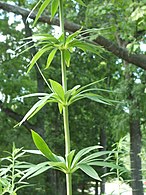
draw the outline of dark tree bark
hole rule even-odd
[[[95,189],[95,195],[98,195],[99,193],[98,186],[99,182],[97,181],[96,180]]]
[[[122,59],[139,67],[146,70],[146,55],[140,54],[132,54],[128,52],[125,48],[119,46],[118,44],[111,41],[102,36],[98,36],[93,42],[94,44],[98,44],[102,46],[108,51],[112,53],[117,56],[117,57]],[[30,10],[25,9],[18,6],[11,5],[6,3],[0,2],[0,9],[4,10],[8,12],[12,12],[18,15],[20,15],[24,17],[26,17],[29,15],[30,11]],[[44,15],[40,17],[38,21],[41,22],[46,23],[50,25],[59,25],[59,19],[57,18],[52,19],[49,17]],[[80,29],[81,27],[80,25],[67,21],[65,21],[65,29],[70,32],[75,32],[75,31]],[[30,18],[35,19],[36,14],[34,13],[33,12],[30,16]],[[88,35],[89,34],[85,35],[88,36]]]
[[[137,94],[136,95],[133,91],[135,83],[134,82],[132,77],[132,73],[129,70],[129,66],[131,66],[127,63],[125,63],[126,72],[125,75],[125,80],[127,87],[127,100],[129,104],[129,121],[130,141],[130,154],[131,174],[131,180],[132,194],[135,195],[144,195],[144,192],[142,180],[142,167],[140,154],[141,152],[142,139],[141,135],[140,118],[140,102],[138,101]]]
[[[141,163],[141,159],[139,155],[141,151],[141,134],[140,123],[140,119],[137,117],[131,116],[130,119],[130,152],[131,170],[131,176],[132,182],[131,180],[132,194],[135,195],[144,195],[143,188],[142,178]]]
[[[106,139],[107,141],[106,136],[106,132],[104,128],[101,128],[100,131],[100,145],[104,147],[100,150],[103,151],[107,150],[106,149]],[[100,183],[100,195],[105,194],[105,184],[106,180],[105,177],[103,177],[101,182]],[[107,172],[107,168],[105,167],[101,168],[102,170],[102,174],[105,174]],[[103,157],[105,160],[106,156],[106,155],[104,155]]]

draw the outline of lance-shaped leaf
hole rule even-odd
[[[88,165],[99,166],[104,167],[108,167],[114,169],[122,169],[123,171],[123,169],[126,170],[126,169],[123,168],[110,162],[100,161],[91,161],[93,162],[89,162]]]
[[[70,66],[70,62],[71,56],[69,51],[68,50],[64,50],[64,54],[66,66],[69,67]]]
[[[49,160],[48,164],[53,168],[61,171],[65,173],[67,173],[68,170],[66,166],[65,162],[50,162]]]
[[[84,2],[81,0],[75,0],[76,2],[83,6],[86,6]]]
[[[50,94],[46,96],[41,99],[35,104],[33,106],[26,114],[22,120],[19,124],[20,125],[25,121],[28,119],[29,119],[33,116],[47,103],[48,99],[50,99],[51,98],[53,94]]]
[[[117,152],[107,151],[99,151],[97,152],[96,152],[92,154],[91,154],[84,158],[80,161],[79,160],[78,164],[82,163],[80,164],[84,164],[90,162],[94,160],[94,162],[96,158],[97,160],[97,158],[107,154],[115,153]]]
[[[48,165],[48,162],[42,162],[44,163],[40,163],[36,165],[32,165],[32,167],[24,171],[23,172],[24,176],[18,181],[20,182],[26,178],[30,177],[32,174],[36,173],[36,172],[44,167],[47,167],[48,169],[52,167]]]
[[[35,55],[32,59],[31,61],[27,72],[29,72],[37,61],[45,52],[50,50],[51,48],[52,50],[52,47],[44,46],[44,48],[41,48]]]
[[[72,163],[71,168],[73,168],[78,162],[82,157],[93,150],[96,150],[103,147],[101,146],[92,146],[85,148],[79,151],[75,156]]]
[[[49,55],[47,61],[47,65],[46,65],[45,69],[49,68],[50,65],[57,51],[56,47],[55,49],[52,50]]]
[[[52,0],[51,11],[51,20],[53,18],[57,11],[59,4],[59,0]]]
[[[45,0],[41,6],[37,14],[34,22],[33,25],[34,26],[43,12],[45,9],[49,4],[51,0]]]
[[[69,169],[70,169],[71,165],[75,152],[75,150],[72,150],[67,156],[67,164]]]
[[[99,51],[98,50],[97,51],[98,47],[92,44],[84,42],[80,40],[76,40],[78,39],[74,40],[70,43],[68,45],[72,47],[76,47],[80,49],[85,52],[88,51],[90,51],[91,52],[99,55]]]
[[[49,79],[53,92],[57,94],[58,96],[59,97],[60,97],[63,102],[64,100],[64,94],[65,96],[64,92],[63,87],[57,82],[53,80]]]
[[[99,176],[95,170],[89,165],[85,164],[81,164],[77,166],[85,173],[92,178],[97,180],[101,181],[100,177]]]
[[[78,36],[81,32],[82,28],[78,30],[67,37],[66,40],[65,46],[67,47],[67,44],[71,42],[71,40],[72,42],[74,38]]]
[[[103,97],[97,94],[91,93],[86,93],[81,95],[85,98],[87,98],[91,100],[95,101],[99,103],[110,105],[111,105],[111,104],[110,100]]]
[[[32,134],[32,137],[35,144],[38,149],[51,161],[56,161],[55,155],[54,155],[46,143],[39,134],[38,135],[35,131],[31,130]]]

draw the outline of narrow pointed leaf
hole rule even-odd
[[[78,166],[82,171],[92,178],[97,180],[101,181],[101,180],[98,175],[96,171],[90,166],[85,164],[82,164]]]
[[[60,169],[65,171],[66,173],[67,169],[66,164],[63,162],[50,162],[49,160],[48,164],[53,167],[56,167]]]
[[[37,61],[45,52],[50,50],[52,48],[46,47],[44,48],[39,50],[32,59],[29,66],[27,73],[29,72]]]
[[[48,159],[52,161],[56,161],[56,159],[54,155],[50,149],[49,148],[45,141],[42,139],[40,135],[35,132],[36,131],[31,130],[32,134],[32,137],[34,142],[36,146]]]
[[[57,51],[56,47],[55,49],[52,50],[49,55],[47,61],[47,65],[46,65],[45,69],[49,68],[50,65]]]
[[[32,165],[32,167],[28,169],[23,172],[24,174],[24,176],[18,181],[20,182],[26,178],[28,178],[28,177],[36,172],[43,167],[47,166],[48,164],[48,162],[44,162],[36,165]]]
[[[36,176],[46,171],[52,167],[50,166],[46,166],[42,167],[33,174],[32,175],[28,177],[28,179]]]
[[[43,12],[48,5],[49,5],[50,1],[51,0],[45,0],[41,6],[37,14],[34,22],[33,25],[34,26]]]
[[[83,6],[87,6],[86,5],[82,0],[76,0],[76,2]]]
[[[72,161],[75,153],[75,150],[73,150],[68,154],[67,158],[68,168],[72,167],[71,166]]]
[[[77,90],[77,93],[84,91],[82,90],[85,89],[100,82],[104,80],[105,80],[105,78],[97,81],[95,81],[93,82],[81,87]]]
[[[99,166],[104,167],[108,167],[114,169],[123,169],[123,168],[119,166],[112,163],[101,161],[92,161],[94,162],[89,162],[88,165]]]
[[[59,4],[59,0],[52,0],[51,13],[51,20],[53,18],[57,11]]]
[[[81,95],[85,97],[83,98],[87,98],[96,102],[109,105],[112,105],[110,101],[111,100],[106,99],[99,95],[91,93],[86,93]]]
[[[33,106],[26,114],[22,120],[19,124],[20,125],[29,118],[33,116],[31,115],[35,116],[33,115],[36,114],[47,102],[47,100],[51,97],[51,93],[50,95],[44,97],[35,104]]]
[[[60,114],[62,114],[63,109],[63,105],[60,103],[58,103],[58,106]]]
[[[80,163],[87,163],[95,159],[97,159],[97,158],[107,154],[117,153],[116,152],[110,151],[98,151],[98,152],[91,154],[86,157],[79,162]]]
[[[91,146],[83,149],[78,152],[75,156],[72,163],[72,169],[75,165],[80,159],[82,157],[88,153],[93,150],[96,150],[103,147],[101,146],[96,146],[98,145],[94,146]]]
[[[32,93],[34,94],[30,94],[18,97],[17,99],[21,98],[19,99],[23,98],[33,97],[37,96],[35,97],[50,95],[46,93]]]
[[[43,0],[39,0],[30,12],[28,16],[27,17],[27,21],[28,19],[36,8],[41,2]]]
[[[69,43],[76,37],[81,33],[82,28],[77,31],[73,33],[66,38],[66,45]]]
[[[64,91],[62,85],[61,85],[57,82],[53,80],[49,79],[51,80],[49,80],[54,93],[56,93],[63,101],[64,99]]]
[[[65,53],[64,57],[65,55],[65,62],[67,67],[71,66],[70,65],[71,54],[70,53],[68,50],[64,50],[64,55]]]

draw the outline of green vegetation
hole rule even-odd
[[[66,194],[64,186],[66,179],[67,195],[90,194],[90,190],[93,186],[96,194],[105,193],[105,183],[117,177],[119,181],[126,182],[132,187],[133,195],[144,194],[142,181],[145,177],[145,165],[144,161],[145,151],[145,66],[145,52],[141,49],[145,41],[145,1],[131,1],[124,2],[120,0],[114,1],[68,1],[50,0],[35,2],[17,0],[11,5],[0,1],[1,35],[4,40],[0,42],[1,48],[0,66],[1,76],[0,84],[1,88],[0,117],[1,122],[0,151],[6,150],[10,151],[11,146],[14,141],[18,148],[24,147],[27,152],[36,154],[30,156],[27,162],[31,162],[34,166],[24,171],[25,175],[21,177],[20,182],[26,181],[37,185],[30,188],[20,189],[19,194],[57,194],[62,195]],[[53,25],[60,25],[59,36],[57,28]],[[31,12],[21,8],[28,8]],[[33,140],[38,150],[33,145]],[[22,15],[22,19],[16,15]],[[125,174],[125,168],[129,170]],[[14,12],[15,16],[9,13]],[[81,172],[85,172],[88,176]],[[34,181],[33,176],[36,176]]]

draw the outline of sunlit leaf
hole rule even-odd
[[[65,61],[68,68],[70,66],[70,62],[71,56],[69,51],[68,50],[64,50]]]
[[[37,61],[45,52],[50,50],[52,47],[49,47],[45,46],[45,47],[39,50],[32,59],[31,61],[27,72],[29,72]]]
[[[63,109],[63,105],[60,103],[58,103],[58,106],[60,114],[62,114]]]
[[[44,163],[40,163],[36,165],[32,165],[32,167],[24,171],[23,172],[24,176],[18,181],[20,182],[26,178],[28,178],[28,177],[36,172],[43,167],[44,167],[48,166],[46,167],[50,166],[48,164],[48,162],[42,162]]]
[[[104,104],[111,105],[111,104],[110,100],[107,99],[99,95],[92,93],[86,93],[81,95],[85,96],[84,97],[97,102],[100,103]]]
[[[53,80],[49,79],[50,83],[54,93],[56,93],[63,101],[64,99],[64,91],[62,86],[57,82]]]
[[[32,137],[34,142],[36,146],[48,159],[52,161],[56,161],[56,159],[54,155],[50,149],[49,148],[45,141],[44,141],[40,135],[35,132],[36,131],[31,130],[32,134]]]
[[[49,68],[50,65],[57,51],[56,47],[55,49],[52,50],[49,55],[47,61],[47,65],[46,65],[45,69]]]
[[[35,114],[46,104],[48,99],[53,95],[51,94],[49,95],[48,95],[39,100],[36,104],[34,104],[32,108],[28,111],[19,124],[20,125],[29,118],[33,116],[35,115],[33,114]]]
[[[78,167],[85,173],[92,178],[97,180],[101,181],[101,180],[98,175],[96,171],[90,166],[86,164],[80,164]]]
[[[98,151],[98,152],[91,154],[84,158],[80,161],[77,163],[87,163],[95,159],[97,159],[97,158],[107,154],[115,153],[117,152],[107,151]]]
[[[51,0],[45,0],[41,6],[37,14],[34,22],[33,25],[34,26],[43,12],[45,9],[49,4]]]
[[[83,6],[87,6],[86,5],[82,0],[75,0],[76,2]]]
[[[68,171],[67,170],[66,164],[63,162],[50,162],[49,160],[48,164],[54,168],[58,168],[60,170],[64,172]]]
[[[73,150],[68,154],[67,159],[68,168],[72,167],[71,166],[72,161],[75,153],[75,150]]]
[[[74,166],[80,159],[82,157],[88,153],[93,150],[96,150],[103,147],[101,146],[96,146],[98,145],[94,146],[91,146],[83,149],[78,152],[75,156],[73,160],[71,168],[72,167],[73,169]]]
[[[82,28],[77,31],[73,33],[66,38],[66,45],[69,43],[76,37],[81,33]]]
[[[59,0],[52,0],[51,11],[51,20],[53,18],[57,11],[59,4]]]
[[[43,166],[45,167],[42,166],[41,168],[36,171],[30,176],[29,175],[28,179],[36,176],[39,175],[44,172],[53,167],[49,166]]]

